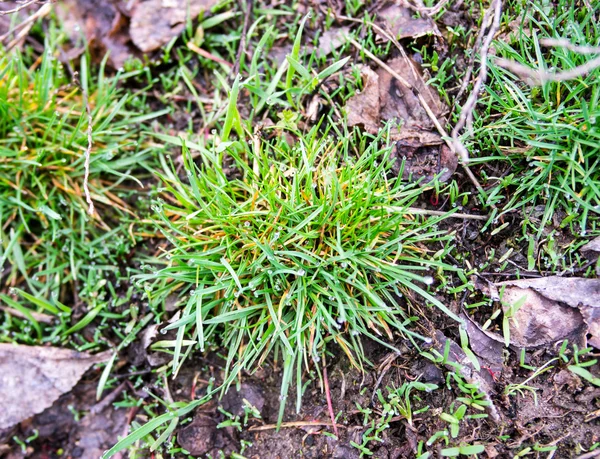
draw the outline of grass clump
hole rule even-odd
[[[270,354],[283,362],[282,401],[286,397],[290,382],[296,377],[300,405],[302,369],[316,369],[328,342],[336,342],[358,368],[364,363],[360,337],[368,337],[388,346],[397,331],[406,338],[424,338],[408,328],[414,318],[400,306],[402,296],[418,295],[452,315],[424,286],[433,282],[434,270],[449,268],[430,257],[423,243],[448,239],[448,232],[436,229],[437,219],[426,220],[409,214],[406,209],[420,196],[422,190],[391,175],[390,147],[375,139],[361,151],[353,152],[351,145],[366,145],[362,134],[331,136],[314,128],[305,135],[288,127],[287,131],[298,140],[289,146],[281,130],[272,141],[257,138],[251,143],[233,141],[211,150],[198,145],[197,160],[183,147],[185,180],[168,168],[162,177],[165,188],[164,199],[154,207],[170,245],[161,269],[139,277],[151,301],[157,307],[174,294],[184,307],[180,318],[164,329],[178,329],[174,346],[174,372],[181,366],[184,350],[196,344],[201,350],[216,338],[228,350],[227,373],[234,375],[243,369],[251,371],[261,365]]]
[[[540,226],[540,231],[560,208],[561,227],[578,222],[581,234],[596,227],[595,218],[600,211],[600,113],[598,106],[600,95],[600,69],[596,69],[581,77],[569,81],[545,83],[542,87],[530,87],[507,70],[499,67],[491,60],[487,93],[481,100],[482,109],[476,124],[475,146],[483,152],[497,152],[502,155],[491,158],[510,162],[510,168],[500,179],[490,199],[494,201],[503,199],[507,195],[504,206],[505,213],[521,207],[528,216],[536,205],[546,205]],[[495,44],[498,56],[533,68],[552,72],[570,70],[590,60],[593,56],[575,52],[562,47],[545,47],[539,42],[544,38],[563,38],[577,45],[597,46],[600,42],[600,28],[595,20],[593,11],[578,8],[574,2],[561,1],[554,5],[529,4],[524,8],[516,7],[522,14],[511,23],[505,39],[498,39]]]
[[[38,333],[36,338],[23,334],[16,315],[4,331],[20,341],[42,338],[39,325],[30,315],[30,311],[49,313],[60,317],[61,326],[53,327],[51,340],[74,331],[70,318],[73,308],[64,304],[80,306],[82,302],[98,314],[97,303],[110,276],[118,275],[118,260],[130,251],[133,240],[127,232],[126,219],[133,213],[126,201],[135,189],[130,173],[148,164],[151,159],[150,150],[139,145],[139,130],[134,127],[146,120],[156,117],[157,113],[138,116],[130,108],[134,95],[124,95],[119,88],[122,75],[106,79],[102,65],[97,75],[90,75],[87,56],[82,57],[79,68],[79,85],[75,84],[67,69],[54,55],[56,47],[47,42],[43,55],[35,58],[17,53],[0,55],[0,264],[3,268],[3,285],[14,288],[15,296],[2,295],[1,300],[12,310],[18,310],[32,321]],[[89,216],[83,188],[88,121],[82,88],[87,91],[92,115],[93,147],[91,153],[89,189],[97,210],[95,215]],[[80,329],[94,317],[86,315]]]

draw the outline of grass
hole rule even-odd
[[[144,179],[143,167],[151,162],[150,148],[144,146],[137,129],[129,128],[161,115],[153,112],[142,114],[135,111],[134,95],[125,93],[118,87],[127,77],[119,74],[107,79],[102,64],[95,75],[91,75],[88,57],[84,54],[79,63],[81,85],[88,91],[93,123],[93,148],[90,164],[90,192],[98,212],[89,217],[83,191],[84,153],[87,146],[87,117],[81,89],[75,85],[67,69],[54,55],[54,46],[47,42],[44,54],[36,58],[15,52],[11,55],[0,55],[0,218],[0,265],[7,265],[2,275],[4,285],[12,287],[11,295],[1,295],[1,301],[18,316],[8,315],[3,327],[2,340],[17,340],[29,343],[45,340],[57,342],[82,329],[108,306],[108,298],[120,301],[111,282],[122,276],[117,264],[130,252],[136,241],[131,225],[135,215],[129,203]],[[56,317],[59,321],[42,334],[43,324],[33,317],[37,312]],[[81,320],[70,317],[76,307]]]
[[[480,454],[485,447],[475,435],[466,442],[465,432],[479,430],[490,400],[460,374],[460,365],[449,358],[450,342],[439,352],[429,346],[429,327],[448,327],[476,369],[480,369],[465,329],[453,330],[460,321],[449,304],[489,319],[484,328],[500,330],[510,320],[494,302],[477,294],[470,275],[512,269],[512,255],[522,255],[528,270],[571,270],[586,263],[575,251],[585,242],[576,238],[597,230],[598,194],[598,71],[573,81],[531,88],[491,61],[489,79],[476,113],[473,137],[465,139],[474,157],[474,170],[488,189],[488,202],[476,203],[472,189],[457,177],[448,184],[408,184],[393,174],[387,124],[375,135],[347,130],[343,106],[362,86],[358,62],[370,64],[347,43],[325,56],[318,51],[320,34],[335,26],[332,16],[298,14],[298,3],[273,8],[257,3],[248,36],[249,55],[240,60],[241,78],[230,74],[230,66],[193,52],[199,47],[225,62],[236,61],[243,15],[226,4],[187,26],[182,41],[172,40],[157,67],[134,59],[114,75],[106,77],[104,66],[89,65],[89,54],[72,63],[90,97],[94,136],[90,185],[98,213],[90,218],[82,191],[87,122],[82,92],[56,54],[54,22],[42,56],[25,47],[23,53],[0,54],[0,219],[4,320],[0,328],[0,340],[25,344],[53,344],[94,351],[110,347],[116,351],[98,380],[99,397],[118,386],[123,379],[123,352],[148,324],[159,324],[164,335],[153,347],[171,355],[170,363],[127,379],[137,391],[146,388],[147,398],[130,391],[115,406],[140,410],[129,431],[104,457],[127,448],[131,457],[186,453],[172,443],[177,431],[195,412],[248,374],[266,367],[281,374],[279,423],[294,405],[299,411],[311,381],[324,378],[322,368],[340,355],[361,371],[374,367],[364,343],[374,341],[394,352],[403,344],[441,368],[450,366],[444,387],[405,379],[376,392],[371,405],[356,404],[359,414],[339,413],[337,418],[363,421],[363,431],[352,445],[366,457],[399,426],[414,426],[420,433],[416,455],[426,459],[436,450],[445,458]],[[578,44],[598,45],[598,26],[571,1],[552,6],[509,2],[495,55],[542,68],[572,69],[590,58],[567,50],[540,47],[543,37],[565,37]],[[460,26],[446,29],[449,51],[445,54],[423,38],[406,46],[420,55],[443,99],[452,106],[461,75],[459,51],[471,45],[476,31]],[[600,385],[590,349],[567,351],[565,343],[558,356],[537,367],[521,366],[532,373],[505,382],[504,397],[514,399],[535,394],[544,373],[563,368],[590,385]],[[225,361],[217,383],[211,379],[199,400],[171,399],[167,378],[185,372],[197,356],[216,351]],[[468,212],[491,212],[489,237],[479,234],[469,250],[462,246],[467,225],[444,220],[454,209]],[[385,61],[396,52],[365,24],[354,24],[352,34],[367,49]],[[430,201],[449,213],[436,219],[412,214],[409,208]],[[347,0],[342,11],[351,17],[374,19],[363,3]],[[242,419],[226,412],[220,427],[240,427],[260,415],[253,410]],[[549,448],[533,440],[514,453],[519,457]],[[511,222],[494,220],[514,216],[522,232],[510,232]],[[308,118],[308,108],[316,99],[319,113]],[[146,124],[166,113],[150,130]],[[482,15],[474,3],[468,13]],[[154,98],[166,108],[157,112]]]
[[[329,341],[337,343],[356,366],[362,367],[363,357],[360,336],[365,336],[388,346],[396,331],[408,338],[426,339],[408,327],[416,319],[398,305],[402,296],[417,294],[449,315],[455,316],[427,290],[437,270],[454,269],[432,258],[424,243],[449,239],[447,232],[435,228],[440,219],[425,220],[410,215],[406,209],[423,193],[421,188],[404,184],[390,174],[389,147],[376,138],[364,151],[353,151],[352,145],[361,143],[360,134],[333,137],[314,128],[305,135],[288,126],[287,130],[299,140],[290,146],[279,134],[272,141],[258,140],[252,143],[237,141],[216,153],[212,148],[199,148],[195,163],[189,150],[183,147],[185,180],[166,168],[162,176],[165,192],[154,208],[169,245],[159,270],[138,277],[150,300],[158,309],[170,295],[176,295],[183,310],[180,319],[164,328],[178,330],[173,345],[173,369],[176,374],[190,345],[203,350],[207,343],[216,341],[228,350],[227,372],[254,371],[270,354],[283,363],[282,401],[287,395],[289,383],[295,379],[300,404],[303,372],[317,366]]]
[[[600,211],[600,145],[598,100],[600,96],[600,69],[596,69],[587,75],[570,81],[545,83],[542,87],[530,87],[491,60],[490,75],[485,93],[481,99],[472,146],[479,152],[480,162],[497,162],[503,172],[502,176],[488,178],[497,182],[490,195],[490,201],[502,203],[504,213],[520,210],[529,219],[537,205],[545,206],[543,214],[536,222],[537,236],[541,236],[544,227],[553,223],[553,218],[558,218],[558,224],[584,236],[588,231],[597,232],[597,216]],[[592,57],[562,48],[546,48],[540,45],[542,38],[564,38],[575,44],[595,46],[600,43],[600,29],[593,19],[593,11],[578,8],[574,2],[561,1],[554,5],[531,4],[523,8],[515,19],[518,23],[505,30],[506,40],[496,40],[497,57],[509,59],[535,69],[555,71],[571,69],[588,61]]]

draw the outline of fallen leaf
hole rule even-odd
[[[417,38],[426,35],[439,35],[439,31],[432,19],[426,16],[420,17],[415,17],[415,12],[409,8],[407,2],[399,1],[378,11],[377,16],[378,21],[385,30],[391,32],[396,39],[413,38]],[[386,39],[385,36],[378,34],[382,39]]]
[[[488,368],[494,373],[501,373],[504,366],[504,343],[501,337],[486,330],[482,330],[480,326],[467,315],[463,313],[461,316],[465,321],[467,334],[469,338],[469,344],[474,353],[483,360],[482,366]]]
[[[317,51],[317,56],[322,57],[329,55],[332,51],[337,49],[343,45],[347,40],[347,36],[350,30],[350,27],[342,27],[338,28],[331,28],[326,31],[320,36]]]
[[[127,4],[110,0],[106,1],[96,0],[65,0],[56,4],[56,12],[75,49],[65,53],[71,58],[76,57],[72,51],[78,51],[83,52],[86,42],[96,60],[101,60],[108,51],[109,54],[108,64],[115,68],[120,68],[131,56],[139,56],[140,54],[131,43],[129,35],[129,22]]]
[[[112,355],[111,351],[93,355],[83,352],[78,352],[67,349],[47,347],[26,346],[0,343],[0,372],[1,376],[0,393],[0,429],[9,427],[45,410],[64,393],[69,392],[85,372],[92,365],[106,360]]]
[[[445,336],[443,332],[436,330],[435,335],[434,346],[440,354],[444,354],[446,342],[450,341],[450,348],[447,360],[445,364],[446,368],[451,371],[456,371],[456,364],[458,364],[460,373],[469,384],[477,384],[479,391],[484,395],[484,399],[490,403],[486,408],[486,410],[492,419],[497,422],[501,419],[497,408],[491,399],[494,392],[494,382],[492,376],[487,370],[483,369],[480,371],[476,370],[470,360],[458,344]]]
[[[583,246],[582,246],[580,250],[587,259],[591,261],[596,261],[596,265],[595,272],[596,270],[596,275],[600,277],[600,263],[598,263],[600,255],[600,237],[597,237]]]
[[[505,312],[509,306],[525,298],[523,304],[509,321],[511,342],[520,347],[549,345],[564,339],[583,340],[585,345],[586,333],[591,335],[587,341],[595,347],[600,348],[600,279],[570,278],[551,276],[541,278],[502,282],[495,285],[500,288],[505,287],[502,299]]]
[[[404,179],[422,179],[426,182],[441,174],[440,180],[444,181],[450,178],[457,168],[457,156],[448,148],[440,135],[436,132],[434,123],[420,101],[417,92],[431,109],[433,117],[440,118],[446,109],[435,90],[425,84],[417,64],[408,58],[399,57],[388,62],[387,65],[413,88],[409,89],[384,69],[374,71],[365,66],[361,67],[361,74],[363,78],[363,90],[350,98],[346,106],[348,126],[360,126],[368,132],[375,134],[382,127],[384,122],[393,121],[397,125],[390,131],[390,138],[396,145],[392,155],[397,160],[394,167],[396,173],[400,173],[403,164],[402,175]]]
[[[211,9],[220,0],[149,0],[138,3],[134,8],[131,20],[130,33],[133,43],[143,52],[153,51],[168,43],[171,39],[179,35],[184,29],[188,18],[196,18],[200,13]]]

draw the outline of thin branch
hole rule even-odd
[[[384,69],[404,86],[409,89],[414,90],[419,101],[429,117],[435,126],[437,130],[452,152],[456,154],[455,143],[448,140],[449,136],[445,129],[441,125],[438,120],[433,111],[420,92],[404,78],[396,72],[372,53],[357,42],[353,38],[348,38],[349,42],[358,49],[366,54],[367,56]],[[485,196],[485,192],[477,179],[468,166],[468,162],[463,162],[464,169],[467,175],[478,191]],[[374,24],[370,24],[372,25],[385,34],[388,33]]]
[[[430,17],[435,15],[436,14],[449,3],[450,0],[440,0],[436,5],[432,7],[430,7],[418,6],[413,8],[420,13],[423,13]]]
[[[13,29],[0,36],[0,44],[13,33],[15,38],[6,45],[6,51],[10,50],[20,42],[24,40],[37,20],[46,16],[51,12],[52,7],[50,3],[46,3],[40,8],[21,23],[13,28]]]
[[[600,56],[572,69],[560,72],[550,72],[540,69],[534,69],[516,62],[504,59],[497,59],[496,64],[500,67],[505,68],[531,86],[540,86],[547,82],[558,82],[572,80],[586,75],[600,67]]]
[[[589,46],[575,45],[570,42],[566,39],[543,38],[538,41],[544,46],[551,47],[559,47],[567,49],[580,54],[600,54],[600,47],[596,46]]]
[[[330,422],[326,421],[299,421],[295,422],[283,422],[279,425],[275,424],[268,424],[260,426],[253,426],[249,427],[248,431],[260,431],[277,429],[282,428],[292,428],[309,427],[313,426],[318,427],[331,427],[335,425]],[[348,428],[343,425],[336,425],[336,427],[341,428]]]
[[[46,1],[38,0],[30,0],[23,2],[15,2],[21,5],[13,9],[9,10],[0,10],[0,16],[2,16],[16,13],[32,5],[40,4],[44,5],[45,4],[53,3],[57,0],[50,0]],[[5,0],[0,0],[0,3],[5,3]]]
[[[459,119],[452,132],[452,142],[455,150],[461,157],[465,165],[469,162],[469,155],[468,151],[459,137],[460,133],[466,125],[471,129],[474,110],[477,104],[479,97],[479,93],[487,77],[487,73],[488,67],[487,58],[490,46],[496,33],[500,27],[502,4],[502,0],[493,0],[492,7],[494,14],[494,18],[481,47],[480,52],[480,66],[479,73],[472,90],[460,113]]]

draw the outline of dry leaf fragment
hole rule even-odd
[[[596,261],[596,273],[600,278],[600,264],[598,262],[600,255],[600,237],[597,237],[583,246],[580,250],[587,259],[591,261]]]
[[[525,301],[510,321],[511,342],[521,347],[549,345],[557,341],[565,339],[585,341],[586,332],[591,335],[587,342],[600,349],[600,279],[568,278],[550,276],[542,278],[507,281],[495,285],[499,287],[505,286],[502,301],[510,306],[525,297]]]
[[[218,0],[147,0],[137,4],[133,11],[130,27],[130,35],[133,42],[141,51],[146,52],[153,51],[168,43],[171,39],[179,35],[184,29],[188,18],[195,19],[201,12],[209,10],[218,3]]]
[[[88,368],[94,364],[107,360],[112,355],[111,351],[94,355],[61,348],[14,345],[1,343],[0,351],[0,429],[7,428],[43,411],[50,406],[63,394],[71,390]]]
[[[439,31],[432,19],[426,16],[420,18],[416,17],[414,11],[407,7],[406,2],[400,1],[384,8],[380,10],[377,15],[379,21],[385,29],[392,33],[397,39],[412,38],[417,38],[426,35],[439,35]],[[387,37],[381,36],[382,40]]]

